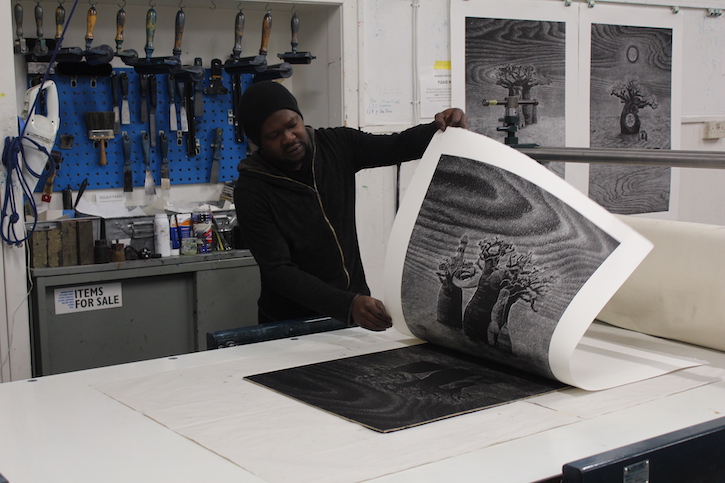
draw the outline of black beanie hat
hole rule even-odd
[[[248,138],[256,145],[260,146],[259,140],[261,127],[265,120],[276,111],[283,109],[293,110],[302,116],[295,98],[284,86],[277,82],[271,81],[264,81],[250,85],[242,95],[239,103],[240,121]]]

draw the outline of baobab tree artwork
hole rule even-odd
[[[421,339],[547,377],[549,342],[562,315],[580,289],[619,243],[573,208],[549,192],[529,181],[498,167],[457,156],[443,155],[438,162],[413,228],[404,261],[401,291],[401,306],[409,330]]]
[[[672,30],[664,28],[638,27],[598,24],[591,24],[590,147],[653,149],[671,149],[672,61]],[[671,169],[666,167],[653,167],[591,164],[590,169],[589,196],[611,212],[621,214],[661,212],[669,211]]]
[[[503,100],[507,96],[517,96],[522,99],[538,100],[536,108],[530,105],[523,107],[520,112],[521,124],[518,137],[520,143],[533,143],[545,146],[565,146],[565,52],[566,26],[565,22],[467,17],[465,37],[465,83],[466,109],[470,130],[503,142],[505,134],[495,129],[503,124],[498,120],[505,114],[502,106],[483,106],[482,100]]]

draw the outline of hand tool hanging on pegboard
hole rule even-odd
[[[23,21],[24,11],[22,6],[20,0],[16,0],[13,10],[15,25],[15,31],[16,39],[14,45],[14,53],[20,55],[24,55],[28,52],[26,40],[23,37],[24,33],[23,28]]]
[[[223,135],[223,129],[218,127],[214,131],[214,136],[213,140],[211,144],[212,150],[212,162],[209,182],[213,184],[218,183],[219,163],[221,156],[221,151]]]
[[[169,100],[169,130],[174,132],[178,131],[178,125],[176,104],[175,95],[175,79],[173,74],[167,74],[167,93]]]
[[[126,17],[126,13],[124,8],[126,4],[125,0],[117,12],[116,19],[116,35],[115,39],[116,49],[115,56],[121,58],[126,65],[133,65],[138,59],[138,54],[136,50],[130,49],[123,50],[122,47],[124,40],[124,33]]]
[[[83,50],[78,47],[69,47],[67,48],[59,48],[56,57],[56,61],[61,62],[80,62],[83,58]],[[56,28],[55,31],[55,38],[56,44],[61,42],[65,23],[65,9],[62,4],[60,1],[56,8],[55,13]]]
[[[133,192],[133,173],[131,151],[131,140],[130,135],[125,131],[122,136],[122,144],[124,157],[123,174],[123,191],[129,193]]]
[[[120,86],[121,94],[121,125],[127,125],[131,123],[130,116],[130,111],[128,95],[129,95],[129,81],[127,72],[122,72],[119,77]]]
[[[245,21],[245,17],[241,8],[235,17],[234,36],[235,41],[231,57],[226,63],[224,67],[231,76],[232,80],[232,104],[233,122],[235,133],[235,141],[238,143],[244,143],[244,137],[243,128],[240,121],[239,102],[242,92],[242,81],[241,77],[242,73],[236,69],[230,67],[235,66],[241,68],[241,61],[242,43]],[[247,66],[251,70],[256,70],[256,66]]]
[[[110,79],[111,83],[112,92],[112,96],[114,119],[114,134],[120,134],[121,117],[120,108],[120,86],[119,77],[116,72],[112,72]]]
[[[291,45],[292,51],[282,54],[278,54],[278,58],[291,64],[309,64],[317,57],[308,52],[297,52],[298,42],[298,35],[300,22],[296,12],[293,12],[293,15],[291,19]]]
[[[92,47],[93,38],[98,13],[94,3],[89,9],[87,13],[86,24],[85,49],[79,53],[78,48],[60,49],[66,51],[62,61],[59,61],[56,67],[56,72],[58,75],[67,76],[72,78],[87,77],[91,79],[91,86],[95,88],[97,77],[109,77],[113,71],[110,63],[113,58],[113,48],[108,45],[103,44],[97,47]],[[57,11],[56,21],[65,16]],[[75,86],[75,82],[72,82],[72,86]]]
[[[156,147],[156,139],[158,135],[157,131],[156,122],[157,94],[157,83],[155,74],[148,74],[148,89],[149,109],[148,113],[149,123],[149,128],[151,143],[151,147]]]
[[[33,49],[33,54],[37,57],[43,57],[48,55],[49,51],[44,38],[43,37],[44,33],[43,28],[43,9],[38,0],[34,9],[36,25],[37,40]]]
[[[97,47],[92,47],[94,33],[97,17],[97,11],[94,3],[89,9],[87,15],[87,32],[85,38],[85,50],[83,53],[85,60],[91,65],[109,64],[114,56],[113,48],[108,45],[103,44]]]
[[[136,72],[140,74],[166,74],[173,73],[179,81],[195,81],[203,79],[204,75],[204,71],[203,67],[190,65],[183,65],[180,58],[182,37],[185,26],[185,14],[182,7],[177,13],[175,23],[175,41],[171,56],[165,56],[153,57],[155,32],[156,28],[157,14],[151,3],[147,12],[146,21],[146,43],[144,49],[146,57],[137,60],[131,64]]]
[[[253,82],[259,82],[267,80],[273,80],[283,78],[287,78],[291,76],[293,72],[291,64],[287,62],[281,62],[283,63],[272,65],[267,65],[263,71],[254,74]],[[263,19],[262,38],[259,54],[266,58],[268,51],[268,46],[272,25],[272,18],[270,10],[267,11]]]

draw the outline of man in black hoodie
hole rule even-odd
[[[459,109],[448,109],[436,115],[434,122],[417,126],[397,134],[374,135],[346,127],[314,129],[305,125],[295,97],[282,84],[269,81],[254,84],[245,91],[240,102],[241,121],[248,139],[259,148],[238,166],[240,174],[234,192],[235,205],[242,234],[261,271],[261,294],[258,303],[260,323],[323,315],[373,330],[385,330],[391,326],[391,319],[382,302],[370,296],[360,255],[355,218],[355,173],[361,169],[392,165],[421,157],[434,133],[449,126],[467,127],[466,115]]]

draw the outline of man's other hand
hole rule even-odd
[[[458,108],[450,108],[435,114],[435,125],[444,132],[447,126],[455,127],[460,127],[466,129],[468,128],[467,117],[464,111]]]
[[[384,331],[392,326],[392,320],[390,316],[387,312],[384,305],[381,301],[369,296],[361,295],[354,299],[351,314],[352,320],[357,325],[373,331]]]

